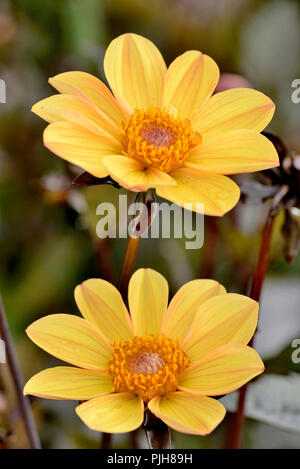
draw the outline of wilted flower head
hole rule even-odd
[[[207,396],[218,396],[235,390],[264,370],[263,363],[255,350],[247,346],[256,328],[258,311],[258,304],[250,298],[236,294],[227,294],[223,286],[212,280],[194,280],[181,287],[168,306],[168,284],[164,277],[152,269],[140,269],[134,273],[130,281],[128,295],[130,316],[117,289],[109,283],[100,279],[89,279],[75,289],[75,299],[84,319],[75,316],[63,314],[51,315],[38,320],[27,329],[28,336],[43,349],[76,367],[62,366],[44,370],[31,378],[25,386],[24,393],[51,399],[70,399],[84,401],[76,409],[78,416],[93,430],[115,433],[132,431],[141,425],[147,408],[170,427],[180,432],[203,435],[209,434],[224,418],[225,408],[219,401]]]
[[[274,216],[280,211],[284,210],[284,222],[282,226],[282,232],[284,240],[284,254],[287,261],[292,262],[297,255],[300,247],[300,156],[297,152],[289,150],[285,143],[277,136],[273,134],[265,132],[265,136],[273,143],[278,153],[280,161],[279,167],[260,172],[256,174],[255,181],[250,181],[242,186],[242,196],[251,202],[266,201],[272,199],[272,215]]]
[[[266,127],[274,114],[274,103],[262,93],[252,89],[242,88],[225,91],[212,96],[219,79],[218,65],[208,56],[198,51],[188,51],[173,61],[168,69],[161,54],[151,41],[135,34],[125,34],[112,41],[105,54],[104,63],[105,74],[113,93],[97,78],[84,72],[65,72],[48,80],[61,94],[42,100],[33,106],[33,111],[50,123],[44,133],[44,142],[47,148],[66,160],[82,168],[96,177],[103,178],[109,176],[121,186],[133,191],[145,191],[149,188],[155,188],[158,195],[180,205],[191,204],[193,210],[203,210],[199,206],[204,203],[204,214],[222,216],[238,202],[240,192],[238,186],[229,178],[223,175],[267,169],[278,165],[278,158],[272,143],[259,133]]]

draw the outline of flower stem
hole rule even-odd
[[[140,236],[136,238],[129,236],[126,248],[123,264],[121,272],[119,284],[118,288],[123,298],[125,299],[127,294],[128,286],[130,278],[131,277],[135,262],[138,248],[140,240]]]
[[[101,449],[110,449],[111,442],[112,436],[110,433],[102,433],[101,445]]]
[[[128,286],[134,267],[141,236],[149,227],[153,219],[152,207],[152,203],[155,202],[155,197],[154,193],[151,189],[146,192],[137,195],[136,202],[140,202],[144,204],[145,208],[145,213],[140,214],[140,217],[132,231],[129,235],[125,253],[120,278],[118,288],[124,301],[127,302],[127,298]],[[101,449],[110,449],[112,435],[107,433],[103,433],[102,436]]]
[[[8,366],[9,366],[16,393],[20,412],[22,417],[30,448],[33,449],[40,449],[41,446],[28,398],[23,395],[23,389],[24,385],[20,369],[17,360],[10,331],[1,297],[0,295],[0,335],[5,343]]]
[[[152,210],[152,203],[155,208],[155,192],[150,188],[148,191],[137,194],[135,202],[137,205],[142,204],[143,208],[139,216],[129,229],[129,236],[126,249],[118,288],[125,302],[126,299],[129,281],[132,274],[141,237],[148,229],[156,215],[155,211]]]
[[[149,447],[149,449],[169,449],[171,446],[171,437],[169,427],[163,422],[154,415],[148,409],[145,413],[145,419],[143,425]]]
[[[279,206],[281,201],[288,191],[288,186],[282,186],[273,198],[262,232],[259,254],[253,278],[251,289],[250,297],[259,302],[263,284],[269,263],[270,244],[275,217],[279,210]],[[247,390],[247,384],[245,384],[239,391],[238,407],[233,419],[231,437],[229,446],[233,449],[238,449],[241,447],[244,423],[244,413]],[[254,335],[249,343],[250,348],[253,344],[254,340]]]

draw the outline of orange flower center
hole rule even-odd
[[[155,336],[151,334],[147,334],[142,337],[137,336],[128,341],[122,340],[113,346],[112,358],[109,362],[108,369],[113,378],[114,388],[114,392],[129,392],[141,396],[144,401],[147,402],[157,395],[161,395],[177,390],[177,378],[190,364],[189,360],[184,352],[178,345],[178,341],[167,337],[161,334]]]
[[[194,132],[188,119],[182,120],[176,118],[166,111],[153,107],[145,111],[135,110],[129,119],[122,122],[122,137],[123,153],[128,156],[142,163],[146,167],[155,167],[167,173],[177,168],[182,166],[189,152],[202,141],[200,134]]]

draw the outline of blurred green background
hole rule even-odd
[[[105,187],[82,189],[70,184],[78,171],[50,153],[42,144],[42,131],[46,124],[30,112],[31,105],[54,92],[47,82],[49,76],[68,70],[81,70],[95,74],[105,81],[102,64],[105,49],[113,38],[125,32],[136,32],[151,39],[161,50],[168,64],[178,55],[189,49],[198,49],[212,56],[219,65],[222,72],[241,75],[254,87],[266,93],[275,101],[277,108],[270,129],[281,136],[292,150],[300,153],[300,106],[291,102],[292,81],[300,76],[300,1],[276,0],[66,0],[0,0],[0,78],[6,82],[6,103],[0,103],[0,287],[25,379],[41,369],[57,363],[31,343],[24,333],[26,326],[39,317],[54,312],[77,313],[73,297],[74,286],[88,277],[101,276],[117,283],[125,247],[125,240],[100,240],[96,235],[96,205],[102,201],[116,199],[116,189]],[[267,363],[266,374],[252,385],[247,412],[246,432],[243,445],[247,448],[300,448],[300,365],[292,362],[292,340],[300,337],[300,256],[289,266],[282,255],[281,216],[276,221],[269,275],[264,288],[260,325],[255,345]],[[185,250],[183,240],[141,240],[136,266],[155,267],[168,278],[173,293],[185,282],[199,276],[211,276],[223,283],[229,291],[246,293],[258,248],[259,232],[265,212],[264,206],[239,203],[236,209],[216,223],[218,238],[213,249],[215,260],[213,267],[207,255],[209,243],[213,241],[214,226],[208,220],[204,247],[200,251]],[[32,403],[44,448],[92,448],[99,446],[99,435],[87,429],[74,414],[74,403],[34,399]],[[6,365],[0,365],[0,445],[17,448],[26,447],[26,440],[15,404],[15,398]],[[213,435],[203,438],[173,433],[173,443],[176,448],[218,448],[224,446],[230,426],[230,412],[224,422]],[[113,446],[125,448],[131,445],[128,435],[114,437]],[[141,431],[136,437],[142,447],[146,443]],[[234,409],[234,399],[230,397],[227,404],[229,409]]]

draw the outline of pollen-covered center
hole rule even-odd
[[[189,360],[184,352],[178,345],[178,341],[167,337],[161,334],[154,336],[149,333],[142,337],[136,337],[129,341],[121,340],[118,344],[114,344],[112,356],[108,366],[109,372],[113,376],[114,392],[130,392],[140,396],[146,402],[158,395],[162,395],[168,392],[174,392],[177,388],[177,378],[190,364]]]
[[[154,167],[167,173],[183,165],[184,161],[191,150],[201,142],[201,136],[196,132],[194,132],[188,119],[182,120],[175,117],[167,111],[152,107],[145,111],[135,110],[129,119],[122,122],[122,137],[123,153],[128,156],[142,163],[146,167]]]

